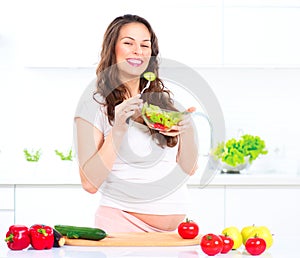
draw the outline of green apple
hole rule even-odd
[[[258,227],[257,227],[249,234],[248,238],[253,237],[258,237],[263,238],[266,242],[266,249],[270,248],[272,246],[273,242],[273,236],[269,229],[265,226],[260,226]]]
[[[232,238],[234,242],[234,244],[232,248],[234,250],[238,249],[242,244],[243,240],[242,235],[240,231],[237,227],[231,226],[226,228],[222,231],[222,233],[223,235],[228,236]]]
[[[242,228],[241,232],[243,240],[243,244],[245,245],[245,244],[249,237],[248,237],[255,228],[256,230],[256,226],[254,225],[250,225],[252,226],[247,226],[243,228]]]

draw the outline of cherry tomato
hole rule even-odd
[[[220,253],[222,251],[223,247],[223,242],[221,238],[217,235],[210,233],[203,236],[200,243],[201,248],[204,253],[210,256],[213,256]]]
[[[154,128],[162,130],[165,130],[167,128],[162,124],[158,123],[154,123],[153,126]]]
[[[253,237],[255,238],[250,238],[246,241],[245,246],[246,249],[249,254],[254,255],[259,255],[263,253],[266,249],[266,243],[264,239],[257,237]]]
[[[232,238],[226,235],[220,235],[218,236],[222,239],[223,245],[223,247],[221,253],[224,254],[228,253],[232,248],[234,244],[234,242]]]
[[[198,234],[199,233],[199,229],[198,225],[194,222],[188,219],[186,219],[186,221],[179,224],[178,228],[178,232],[181,237],[185,239],[191,239],[195,238]]]

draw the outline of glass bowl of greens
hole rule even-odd
[[[259,136],[255,136],[248,134],[246,134],[237,139],[234,138],[230,139],[226,142],[219,143],[216,148],[211,152],[214,158],[219,160],[220,166],[222,172],[238,172],[249,167],[252,163],[255,160],[261,155],[266,155],[268,152],[266,148],[265,142]]]
[[[152,104],[147,104],[149,103],[145,102],[142,108],[142,115],[143,119],[149,128],[160,131],[170,131],[183,119],[184,113],[184,112],[173,111],[164,109]]]
[[[226,162],[220,161],[220,166],[222,174],[223,173],[238,173],[243,170],[248,169],[249,165],[250,167],[249,156],[245,157],[244,158],[244,163],[239,164],[234,166],[227,164]]]

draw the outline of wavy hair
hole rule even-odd
[[[166,89],[162,81],[159,77],[158,55],[159,53],[158,40],[151,26],[147,20],[139,16],[127,14],[116,18],[110,23],[104,35],[99,63],[96,70],[97,80],[97,88],[94,95],[98,93],[105,98],[105,103],[99,103],[107,106],[107,114],[110,125],[112,125],[114,120],[114,115],[115,106],[123,102],[127,96],[130,96],[130,92],[120,80],[118,74],[118,70],[116,64],[116,59],[115,48],[120,31],[123,26],[130,23],[141,23],[146,26],[150,33],[151,37],[151,57],[146,71],[152,72],[156,75],[156,79],[150,83],[150,87],[145,92],[142,96],[143,100],[166,109],[173,110],[177,110],[174,106],[174,102],[170,95],[170,91]],[[174,147],[178,141],[178,136],[172,137],[163,135],[154,130],[150,129],[152,136],[161,147],[167,146],[170,147]],[[140,77],[140,91],[146,86],[147,82],[146,78]],[[95,97],[93,98],[97,101]]]

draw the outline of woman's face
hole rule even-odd
[[[144,24],[135,22],[124,25],[120,30],[119,35],[115,48],[116,60],[118,67],[119,71],[121,72],[121,76],[125,79],[129,79],[133,77],[139,77],[146,69],[149,63],[151,55],[151,36],[149,31]]]

